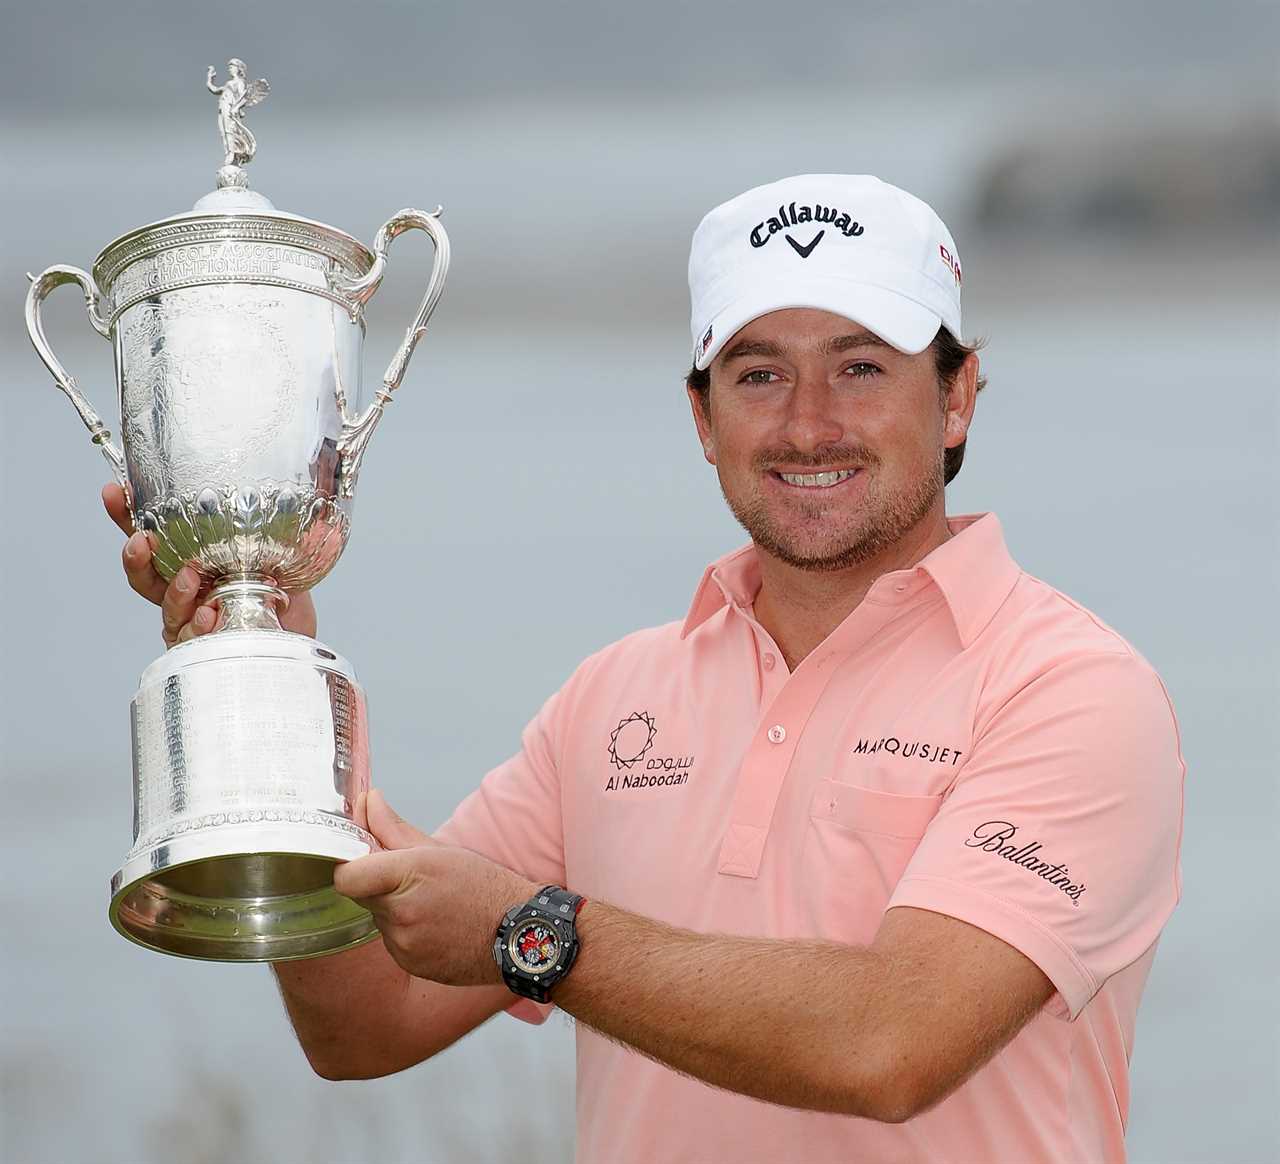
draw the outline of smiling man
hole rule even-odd
[[[429,1057],[501,1009],[540,1022],[554,1004],[578,1018],[578,1160],[585,1162],[1109,1162],[1122,1161],[1136,1011],[1162,929],[1179,898],[1183,768],[1172,710],[1159,677],[1119,634],[1011,560],[994,514],[947,516],[943,486],[959,469],[981,379],[975,350],[961,342],[960,267],[949,231],[925,203],[870,176],[801,176],[752,190],[710,212],[695,233],[690,263],[694,360],[687,387],[701,447],[750,543],[709,565],[684,620],[634,633],[585,660],[524,731],[522,751],[490,773],[433,838],[398,818],[375,791],[364,808],[386,850],[337,869],[336,886],[373,910],[384,940],[328,959],[276,966],[289,1014],[313,1067],[330,1078],[386,1075]],[[208,631],[215,619],[187,575],[166,589],[151,569],[146,539],[135,534],[125,552],[134,588],[163,603],[168,642]],[[301,595],[286,614],[292,628],[314,632],[314,608]],[[108,508],[122,520],[123,498],[108,490]]]

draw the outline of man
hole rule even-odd
[[[429,1057],[502,1008],[541,1022],[546,998],[578,1019],[578,1150],[581,1161],[1122,1161],[1135,1014],[1161,929],[1178,900],[1183,768],[1172,709],[1157,674],[1118,634],[1010,560],[995,515],[946,517],[943,486],[958,469],[980,382],[976,352],[960,342],[960,265],[950,232],[923,201],[869,176],[806,175],[752,190],[710,212],[695,233],[689,264],[695,360],[687,388],[702,449],[752,543],[709,566],[685,620],[634,633],[587,659],[525,729],[522,752],[490,773],[433,838],[398,818],[376,791],[367,800],[367,823],[388,849],[338,868],[335,885],[373,910],[384,940],[337,956],[275,967],[294,1027],[314,1069],[328,1078],[386,1075]],[[145,537],[133,535],[124,559],[133,586],[163,605],[166,642],[206,632],[216,620],[187,571],[167,587],[151,570]],[[314,632],[314,608],[300,595],[286,615],[293,629]],[[123,525],[123,497],[108,490],[108,507]]]

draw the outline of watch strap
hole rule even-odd
[[[586,899],[563,888],[555,885],[546,885],[526,904],[535,905],[550,912],[553,916],[575,918]]]

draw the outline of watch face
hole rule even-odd
[[[527,973],[539,975],[552,968],[557,962],[561,949],[561,940],[551,925],[539,920],[529,920],[512,931],[508,939],[508,950],[516,966]]]

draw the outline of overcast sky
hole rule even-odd
[[[861,91],[1005,75],[1011,79],[1139,71],[1175,86],[1201,69],[1227,69],[1238,80],[1274,78],[1280,34],[1280,6],[1265,0],[1216,0],[1212,7],[1186,0],[1079,0],[1071,5],[1015,2],[957,3],[940,0],[817,0],[800,4],[769,0],[689,4],[676,0],[594,5],[513,0],[442,4],[410,0],[312,0],[304,5],[231,0],[199,5],[160,0],[115,0],[107,4],[5,2],[0,52],[3,117],[20,118],[83,113],[98,106],[160,109],[186,86],[200,83],[205,65],[241,55],[255,76],[265,74],[299,102],[334,107],[426,100],[444,103],[521,95],[771,92],[796,88]]]

